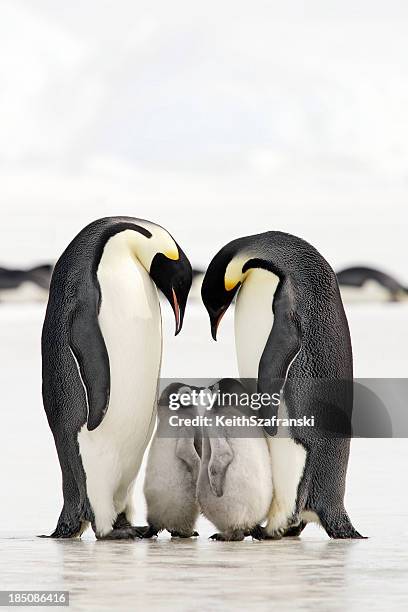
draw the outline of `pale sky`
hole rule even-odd
[[[153,220],[169,228],[195,264],[205,265],[221,245],[238,236],[276,228],[300,235],[317,246],[334,267],[362,262],[387,269],[408,284],[406,248],[408,179],[408,7],[405,2],[361,1],[256,2],[110,1],[3,0],[0,11],[0,200],[2,208],[0,263],[21,264],[56,258],[76,232],[91,219],[110,214],[128,214]]]

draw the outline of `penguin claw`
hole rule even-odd
[[[199,535],[200,534],[196,531],[194,531],[192,532],[187,534],[181,533],[177,531],[170,531],[171,537],[174,538],[185,538],[198,537]]]
[[[145,535],[149,528],[148,526],[131,526],[130,529],[135,536],[135,538],[137,538],[141,539],[146,537]]]
[[[265,527],[263,527],[259,525],[258,525],[253,529],[251,530],[250,534],[253,539],[262,540],[279,540],[282,538],[282,534],[278,531],[273,532],[272,534],[268,534]]]
[[[158,530],[156,529],[152,526],[147,526],[149,527],[143,528],[140,529],[144,529],[143,534],[141,537],[145,539],[149,539],[158,535]]]
[[[114,524],[113,525],[113,531],[129,531],[134,534],[135,538],[143,538],[145,533],[149,528],[149,526],[133,526],[129,521],[126,516],[127,515],[123,512],[118,515]]]
[[[235,541],[241,541],[245,538],[245,533],[243,531],[239,531],[230,534],[216,533],[209,537],[209,539],[216,541],[222,541],[226,542]]]
[[[225,541],[225,537],[220,533],[215,533],[208,538],[215,541]]]
[[[265,531],[263,527],[259,525],[256,525],[253,529],[246,533],[246,535],[250,536],[254,539],[258,540],[262,540],[265,539]]]
[[[96,535],[97,540],[132,540],[139,539],[143,537],[140,533],[139,528],[133,527],[129,527],[121,529],[114,529],[110,532],[103,536]]]
[[[283,537],[299,537],[306,526],[305,522],[301,521],[298,525],[294,525],[290,527],[283,533]]]
[[[54,532],[49,535],[45,534],[38,535],[37,537],[41,538],[64,539],[79,539],[85,529],[80,523],[79,526],[75,523],[60,523],[54,531]]]

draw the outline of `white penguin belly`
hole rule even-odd
[[[239,374],[241,378],[257,378],[259,362],[272,327],[274,318],[272,308],[273,299],[279,280],[277,276],[265,270],[259,269],[253,269],[248,274],[238,294],[235,310],[235,340]]]
[[[267,271],[257,269],[250,272],[238,294],[235,315],[235,328],[236,350],[240,377],[257,379],[259,363],[274,322],[272,307],[273,299],[279,280],[277,276]],[[272,504],[268,514],[267,530],[271,534],[287,527],[295,508],[298,486],[303,474],[306,458],[306,451],[284,433],[285,437],[280,437],[281,431],[279,427],[277,437],[272,438],[267,437],[272,468],[273,496]],[[282,406],[280,412],[284,412],[286,407]]]
[[[78,436],[81,455],[86,475],[88,496],[94,512],[97,531],[102,534],[109,532],[118,513],[125,511],[127,515],[132,513],[132,486],[139,470],[144,451],[151,437],[155,419],[157,384],[160,370],[162,343],[160,306],[156,288],[144,268],[130,253],[123,236],[118,234],[107,242],[97,273],[101,294],[101,304],[99,316],[99,323],[109,356],[111,383],[109,406],[101,425],[94,431],[88,431],[85,424]]]

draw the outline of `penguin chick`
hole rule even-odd
[[[202,438],[202,458],[197,487],[197,498],[204,516],[216,526],[219,532],[210,537],[214,540],[234,541],[242,540],[245,536],[255,534],[257,526],[266,518],[272,499],[272,481],[270,459],[267,443],[263,433],[261,437],[254,437],[253,427],[240,428],[240,438],[232,437],[237,435],[237,429],[229,426],[218,426],[217,430],[210,431],[208,436]],[[244,387],[237,381],[230,379],[224,379],[219,382],[220,393],[244,393]],[[217,413],[229,418],[242,416],[242,411],[235,405],[221,407],[215,406]]]
[[[173,393],[178,395],[192,389],[180,383],[172,383],[163,392],[159,400],[158,415],[158,425],[149,451],[144,486],[144,491],[147,507],[147,521],[149,526],[144,535],[145,539],[151,537],[166,529],[171,533],[172,537],[180,537],[185,538],[199,536],[194,527],[200,511],[196,498],[196,487],[200,466],[201,441],[194,427],[188,427],[181,426],[177,428],[178,436],[169,437],[171,433],[168,419],[170,415],[169,406],[170,397]],[[177,416],[184,418],[193,418],[195,414],[195,406],[189,406],[178,409]]]

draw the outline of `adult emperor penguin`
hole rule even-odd
[[[97,538],[122,539],[142,536],[141,530],[131,525],[133,511],[132,496],[133,486],[155,422],[158,380],[161,364],[162,342],[161,314],[157,288],[161,290],[172,306],[176,321],[176,335],[181,330],[185,307],[192,279],[191,265],[183,251],[167,231],[155,223],[131,217],[106,217],[89,224],[73,239],[56,264],[51,280],[50,293],[42,334],[43,380],[43,398],[48,421],[53,433],[61,467],[64,503],[53,537],[64,538],[79,536],[91,522]]]
[[[337,272],[337,277],[342,297],[345,303],[350,302],[396,302],[408,300],[408,291],[397,279],[382,271],[374,268],[360,266],[343,269]]]
[[[0,302],[21,302],[40,301],[45,302],[48,297],[48,292],[52,269],[52,265],[47,264],[21,270],[17,269],[0,268]]]
[[[238,291],[235,313],[235,335],[238,365],[241,378],[257,379],[258,391],[272,395],[281,390],[280,416],[292,418],[316,416],[317,422],[330,429],[331,421],[348,422],[352,409],[352,352],[348,325],[334,272],[317,250],[302,239],[282,232],[268,232],[231,241],[217,253],[208,267],[202,286],[202,298],[210,316],[212,336],[215,340],[220,320]],[[265,537],[277,538],[284,534],[298,535],[308,521],[319,521],[331,538],[361,538],[352,525],[344,507],[345,479],[349,453],[349,438],[329,431],[326,436],[310,428],[297,426],[291,428],[287,437],[276,436],[276,429],[268,429],[274,494],[264,533]],[[268,416],[277,416],[278,408],[271,408]]]

